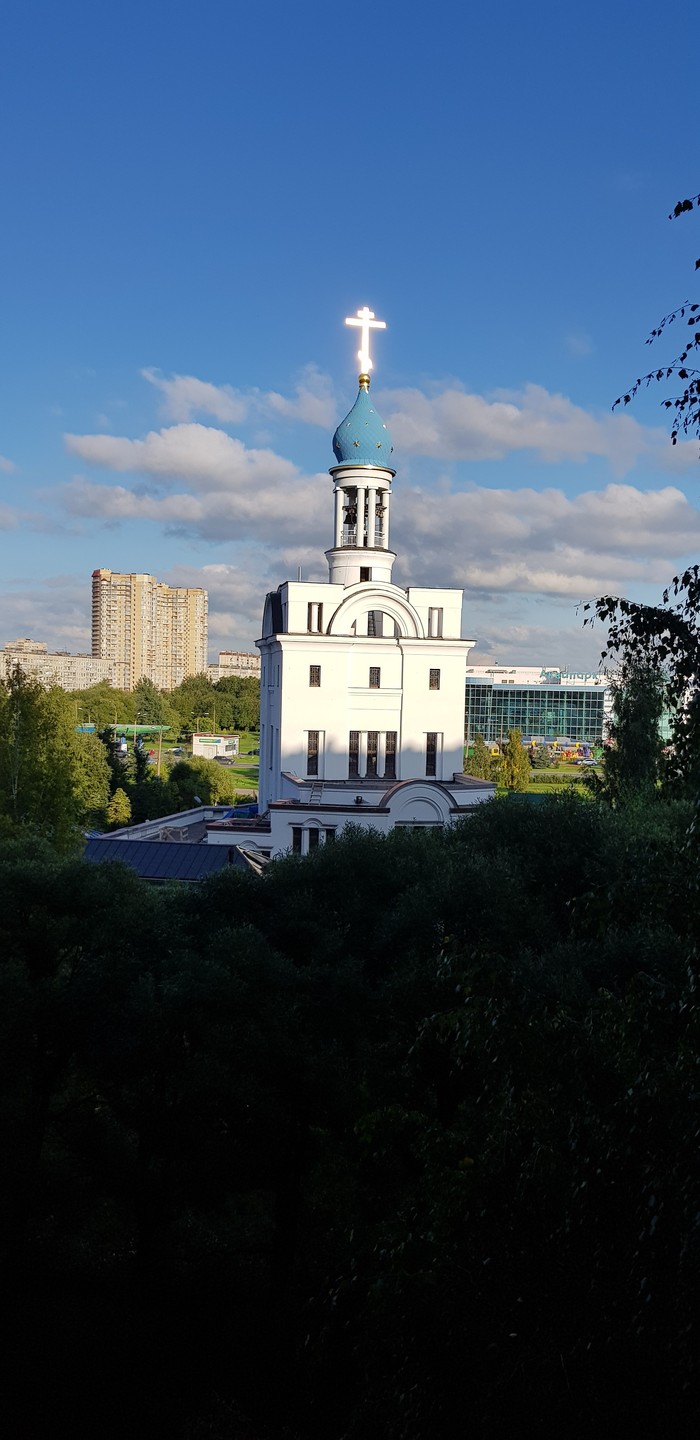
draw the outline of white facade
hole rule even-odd
[[[303,851],[354,820],[384,832],[397,824],[448,824],[472,805],[491,796],[494,786],[463,776],[465,665],[474,641],[461,637],[462,590],[398,587],[391,581],[395,555],[390,546],[390,515],[393,478],[390,439],[369,398],[369,375],[363,372],[356,404],[335,432],[334,449],[339,462],[332,469],[332,548],[327,551],[329,582],[285,582],[266,598],[259,647],[262,659],[259,807],[270,827],[268,845],[273,856],[291,848]]]

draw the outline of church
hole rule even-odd
[[[473,641],[461,637],[462,590],[395,586],[391,577],[396,556],[389,541],[394,472],[392,441],[370,397],[370,335],[387,327],[366,307],[345,322],[361,330],[358,397],[332,438],[336,463],[330,468],[328,581],[286,581],[265,597],[261,639],[261,712],[258,814],[244,816],[225,806],[206,806],[91,838],[85,854],[89,860],[121,859],[151,879],[195,879],[231,863],[258,871],[270,860],[291,851],[302,855],[335,839],[349,823],[386,834],[396,827],[448,826],[494,794],[494,784],[463,775],[466,663]]]
[[[445,826],[494,793],[494,785],[463,775],[465,666],[473,641],[461,637],[462,590],[396,586],[391,579],[395,558],[390,535],[394,475],[392,441],[370,395],[370,335],[386,326],[366,306],[345,323],[360,328],[358,397],[333,437],[332,500],[327,582],[286,581],[266,597],[259,648],[261,655],[261,702],[259,816],[254,833],[238,842],[268,851],[272,858],[290,849],[303,854],[335,837],[350,822],[386,833],[396,826]],[[210,827],[209,841],[220,840],[216,825]]]

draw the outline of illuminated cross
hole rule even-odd
[[[357,312],[357,316],[346,318],[346,325],[361,327],[361,348],[358,354],[361,372],[369,376],[372,366],[369,350],[370,329],[386,329],[386,323],[375,319],[374,313],[366,306]]]

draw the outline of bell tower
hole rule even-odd
[[[338,463],[329,471],[334,483],[334,546],[327,553],[330,583],[348,586],[360,581],[391,583],[395,554],[389,547],[390,488],[396,472],[389,466],[393,448],[389,433],[370,399],[370,372],[373,364],[368,350],[371,329],[386,329],[386,322],[377,320],[367,306],[346,320],[347,325],[360,327],[361,333],[359,392],[353,407],[338,427],[333,438],[333,449]]]

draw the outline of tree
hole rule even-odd
[[[205,804],[216,804],[222,802],[232,802],[236,795],[236,777],[233,770],[229,770],[204,757],[193,757],[189,760],[180,761],[170,770],[169,783],[171,790],[177,794],[179,808],[188,809],[200,801]]]
[[[215,685],[216,699],[216,711],[223,728],[237,730],[258,730],[260,721],[260,681],[255,677],[240,677],[232,676],[223,678]]]
[[[652,795],[656,790],[662,774],[662,742],[660,728],[664,705],[664,689],[663,678],[656,669],[638,660],[629,660],[615,679],[610,734],[612,745],[604,754],[603,787],[611,801],[618,804],[641,794]]]
[[[682,382],[683,390],[677,395],[664,400],[663,407],[674,412],[671,431],[672,444],[676,444],[680,433],[700,436],[700,370],[687,364],[692,353],[700,350],[700,302],[686,303],[664,316],[648,337],[646,343],[653,344],[674,322],[683,320],[692,330],[692,337],[687,338],[678,355],[669,363],[638,378],[630,388],[614,402],[613,410],[620,404],[627,406],[642,388],[648,388],[651,384],[675,377]],[[694,205],[700,206],[700,194],[677,202],[668,219],[674,219],[693,210]],[[695,261],[695,270],[700,269],[700,258]]]
[[[191,731],[197,728],[197,723],[206,716],[213,722],[214,706],[216,698],[216,692],[207,675],[202,673],[197,675],[188,677],[171,693],[171,701],[180,716],[183,730]]]
[[[104,744],[97,735],[89,733],[75,734],[73,741],[74,751],[74,768],[73,791],[80,822],[93,828],[101,826],[104,822],[110,794],[110,768]]]
[[[47,691],[34,679],[25,675],[18,665],[6,681],[0,682],[0,814],[4,813],[13,826],[30,825],[45,834],[52,835],[59,846],[66,846],[76,838],[79,807],[75,792],[77,780],[76,740],[72,703],[64,692],[57,688]]]
[[[131,804],[128,796],[123,789],[118,788],[110,799],[107,809],[107,819],[111,827],[115,829],[128,825],[131,820]]]
[[[670,714],[671,744],[666,766],[666,779],[676,789],[697,795],[700,787],[700,567],[694,566],[675,578],[664,592],[661,606],[650,606],[615,596],[604,596],[583,606],[585,612],[584,625],[593,625],[597,619],[609,627],[601,659],[608,662],[613,658],[622,671],[635,668],[663,677],[666,703]]]
[[[503,753],[503,757],[500,763],[500,781],[510,791],[525,791],[528,787],[530,775],[530,764],[528,754],[522,743],[520,730],[512,729],[508,733],[508,740]]]
[[[494,760],[482,735],[476,734],[474,740],[471,754],[467,758],[467,773],[474,778],[486,780],[495,780],[495,771]]]
[[[77,703],[81,718],[94,723],[98,732],[118,721],[123,723],[133,720],[134,711],[132,694],[113,688],[108,681],[104,680],[88,688],[70,692],[70,698],[74,705]]]
[[[181,725],[181,717],[167,695],[161,691],[146,677],[142,677],[132,691],[134,713],[140,723],[168,726],[174,737],[178,735]]]

